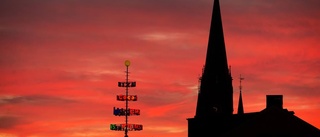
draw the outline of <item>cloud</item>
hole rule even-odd
[[[146,34],[141,36],[142,39],[147,40],[156,40],[154,41],[161,40],[165,40],[178,39],[183,37],[183,34],[177,33],[168,33],[170,34],[162,33],[149,33],[151,34]]]
[[[42,95],[29,95],[25,96],[1,96],[0,99],[0,105],[15,104],[21,104],[38,105],[61,105],[70,103],[74,103],[75,102],[74,100],[58,97]]]
[[[8,129],[13,128],[18,125],[22,123],[23,123],[23,121],[20,117],[7,115],[2,115],[4,116],[0,116],[0,122],[1,120],[0,125],[0,129]]]

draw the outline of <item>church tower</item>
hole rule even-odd
[[[231,118],[233,114],[233,94],[232,79],[230,69],[228,65],[222,23],[219,0],[214,0],[212,14],[210,30],[207,50],[205,64],[202,75],[201,80],[196,109],[196,113],[194,118],[188,118],[188,137],[198,137],[200,134],[209,135],[222,133],[229,126],[228,122]]]
[[[207,50],[205,63],[200,81],[200,85],[196,107],[196,112],[194,118],[188,118],[188,137],[210,136],[215,137],[261,136],[320,136],[320,130],[295,116],[293,111],[289,111],[283,108],[283,99],[282,95],[267,95],[266,108],[259,112],[244,113],[242,98],[242,87],[241,82],[244,78],[240,76],[240,94],[237,114],[233,114],[233,90],[231,72],[230,67],[228,66],[226,50],[223,31],[222,21],[220,9],[219,0],[214,0],[212,12],[210,31]]]
[[[196,117],[205,117],[214,114],[228,115],[232,115],[233,111],[233,93],[232,80],[231,73],[228,67],[226,51],[223,31],[221,15],[220,10],[219,0],[215,0],[213,8],[211,24],[208,44],[205,64],[203,72],[201,79],[201,82],[196,111]]]

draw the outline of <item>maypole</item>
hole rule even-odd
[[[111,124],[110,126],[110,130],[123,131],[124,131],[124,137],[128,137],[128,131],[139,131],[143,129],[143,126],[140,124],[128,124],[128,116],[139,115],[140,115],[140,110],[138,109],[131,109],[128,107],[129,101],[137,101],[137,95],[129,95],[129,88],[136,87],[136,82],[134,81],[129,81],[129,68],[130,64],[131,64],[129,60],[126,60],[125,63],[126,69],[125,74],[126,72],[126,77],[125,82],[118,82],[118,87],[125,87],[125,95],[117,95],[117,100],[120,101],[125,101],[125,108],[118,108],[114,107],[113,112],[114,115],[117,116],[125,116],[125,124]]]

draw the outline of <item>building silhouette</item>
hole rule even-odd
[[[266,95],[266,108],[259,112],[245,113],[243,107],[241,91],[240,94],[237,114],[233,114],[233,91],[231,71],[228,65],[222,23],[219,0],[214,0],[208,45],[207,50],[205,64],[201,78],[201,84],[199,90],[196,108],[196,115],[192,118],[188,118],[188,137],[198,137],[202,135],[217,137],[231,137],[235,136],[258,137],[278,137],[282,136],[299,137],[320,137],[320,130],[312,125],[294,115],[294,112],[283,108],[283,95]]]

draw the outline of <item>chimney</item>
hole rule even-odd
[[[283,109],[283,95],[266,95],[266,108],[276,108]]]

